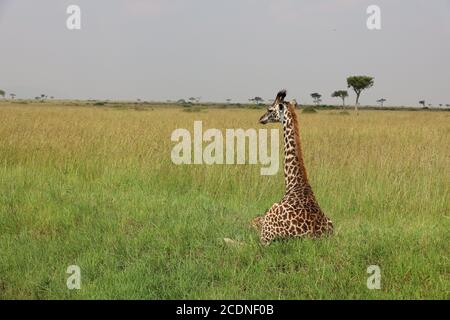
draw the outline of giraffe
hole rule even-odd
[[[286,96],[286,90],[281,90],[277,95],[272,105],[268,107],[267,112],[260,119],[260,124],[265,124],[271,122],[281,122],[283,127],[284,137],[284,161],[285,193],[281,201],[273,204],[271,208],[262,216],[258,216],[252,220],[252,225],[257,229],[260,234],[260,240],[263,245],[267,245],[272,241],[276,239],[307,236],[318,237],[325,235],[331,235],[333,232],[333,225],[331,220],[327,218],[320,208],[309,183],[303,159],[300,141],[298,120],[295,110],[296,106],[296,102],[288,102],[284,100]]]

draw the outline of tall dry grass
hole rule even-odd
[[[248,226],[248,221],[280,198],[283,192],[282,170],[275,176],[260,176],[258,165],[174,165],[169,157],[174,144],[170,139],[171,132],[178,127],[192,130],[194,120],[203,120],[203,128],[262,128],[258,123],[262,110],[228,109],[207,109],[200,112],[185,112],[177,108],[142,108],[134,109],[39,105],[10,105],[3,103],[0,107],[0,286],[0,296],[6,298],[363,298],[448,298],[448,255],[450,156],[450,115],[446,112],[361,111],[359,116],[340,114],[334,111],[321,111],[316,114],[299,114],[306,167],[318,199],[323,209],[336,225],[336,236],[322,241],[300,240],[276,243],[265,249],[259,247],[257,237]],[[81,265],[84,289],[75,293],[65,287],[65,268],[71,264]],[[366,268],[375,263],[382,269],[382,290],[368,290]],[[244,247],[230,248],[223,244],[224,236],[246,242]]]

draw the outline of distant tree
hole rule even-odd
[[[226,100],[227,103],[231,103],[232,99],[228,98]]]
[[[264,99],[258,96],[257,95],[254,99],[254,100],[256,104],[260,104],[263,103]]]
[[[425,100],[420,100],[419,102],[420,106],[421,104],[424,109],[425,107],[425,102],[426,104]]]
[[[49,96],[51,97],[49,98],[53,100],[54,98],[54,96]]]
[[[253,98],[248,99],[250,100],[248,101],[253,102],[257,104],[261,104],[264,100],[264,99],[258,96],[257,96]]]
[[[312,97],[315,104],[318,105],[319,105],[322,100],[321,99],[322,95],[316,92],[317,93],[312,93],[311,96]]]
[[[10,96],[12,100],[14,100],[16,96],[16,94],[12,93],[11,92]]]
[[[6,93],[5,92],[4,90],[0,90],[0,97],[1,95],[4,99]]]
[[[175,103],[180,104],[186,104],[186,100],[182,99],[180,99]]]
[[[372,87],[374,83],[374,78],[369,76],[351,76],[347,78],[347,82],[348,88],[352,88],[354,91],[356,95],[355,109],[356,113],[358,111],[359,99],[361,92]]]
[[[194,103],[198,100],[194,97],[191,97],[188,99],[191,103]]]
[[[348,97],[348,91],[346,90],[337,90],[332,93],[331,97],[337,98],[341,98],[342,100],[342,107],[344,110],[345,106],[345,98]]]
[[[384,102],[386,102],[386,99],[382,98],[376,101],[381,104],[380,105],[382,108],[384,106]]]

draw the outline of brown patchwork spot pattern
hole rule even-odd
[[[285,161],[284,165],[285,185],[286,189],[285,194],[281,201],[273,204],[271,208],[266,212],[264,216],[258,216],[252,220],[252,225],[260,234],[260,242],[265,245],[276,239],[308,236],[319,237],[333,234],[333,222],[325,216],[316,200],[313,192],[308,180],[302,154],[299,133],[298,119],[295,110],[296,104],[291,102],[284,102],[285,92],[281,91],[278,95],[274,103],[269,109],[267,114],[261,118],[262,123],[268,123],[267,119],[282,122],[284,134],[284,155]]]

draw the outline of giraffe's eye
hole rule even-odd
[[[284,109],[284,105],[283,104],[279,104],[279,109],[282,110]]]

